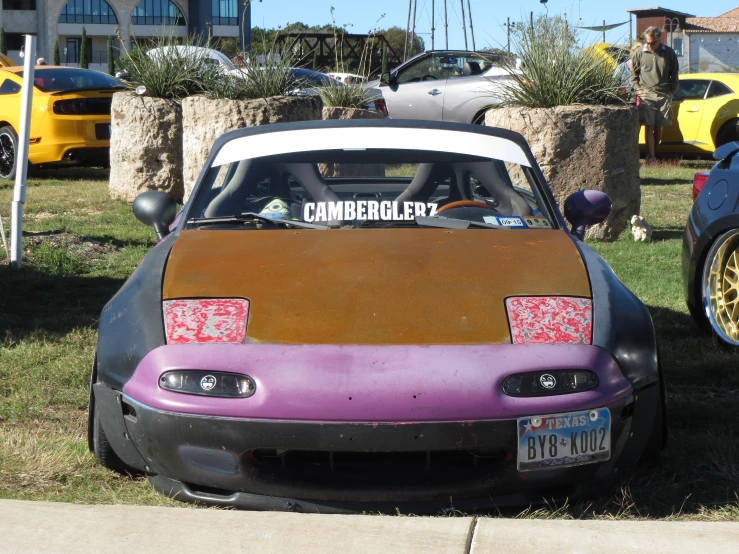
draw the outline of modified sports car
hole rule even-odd
[[[176,219],[174,202],[163,193],[144,192],[133,205],[138,219],[153,226],[160,241],[102,312],[91,382],[89,444],[101,464],[116,471],[143,471],[156,489],[179,500],[244,508],[331,512],[471,510],[539,502],[544,498],[574,498],[601,490],[640,459],[658,457],[666,438],[664,393],[654,329],[648,310],[582,240],[587,226],[602,221],[610,212],[610,198],[597,191],[580,191],[569,198],[564,208],[573,230],[569,230],[524,138],[510,131],[462,124],[383,120],[306,122],[232,130],[217,140],[188,202]]]
[[[739,155],[739,142],[731,142],[715,150],[714,158],[718,161],[709,174],[696,173],[693,190],[695,201],[690,213],[683,238],[683,279],[688,307],[693,317],[699,325],[708,326],[722,342],[735,347],[739,346]]]

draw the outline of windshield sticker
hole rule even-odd
[[[483,216],[484,222],[489,224],[502,226],[505,227],[515,227],[526,228],[527,225],[524,222],[521,217],[505,217],[487,216]]]
[[[322,222],[343,220],[372,221],[414,221],[416,217],[434,217],[438,207],[437,203],[380,201],[372,200],[358,200],[356,201],[321,202],[306,203],[303,208],[303,222]]]
[[[543,217],[523,217],[524,221],[529,228],[540,229],[551,229],[551,224],[547,219]]]

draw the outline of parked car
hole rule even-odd
[[[325,86],[349,86],[331,75],[304,68],[294,68],[292,71],[293,76],[299,84],[300,89],[296,94],[305,95],[318,94],[318,88]],[[378,88],[367,86],[367,91],[371,100],[367,108],[372,111],[376,111],[387,117],[389,114],[386,103],[383,98],[382,93]]]
[[[428,51],[414,57],[386,74],[378,81],[371,82],[369,86],[378,87],[384,97],[390,117],[398,119],[420,119],[469,123],[483,123],[484,113],[489,106],[500,102],[500,85],[502,81],[511,79],[509,72],[502,68],[493,56],[482,52],[458,51]]]
[[[647,308],[619,281],[602,258],[582,241],[587,225],[602,221],[610,211],[610,198],[598,191],[576,192],[566,203],[571,233],[524,138],[510,131],[451,123],[358,119],[277,124],[230,131],[216,141],[190,199],[175,223],[175,203],[164,192],[146,192],[135,200],[133,211],[142,222],[153,225],[160,240],[102,312],[91,382],[89,445],[102,465],[118,471],[144,471],[156,489],[179,500],[244,508],[331,512],[472,510],[478,507],[536,502],[545,496],[572,500],[603,485],[642,457],[659,455],[665,437],[664,393],[654,330]],[[324,177],[319,168],[334,164],[383,167],[385,177]]]
[[[153,59],[193,58],[207,64],[211,64],[217,67],[220,72],[224,74],[239,77],[243,76],[242,71],[234,65],[226,55],[219,51],[210,48],[187,45],[174,45],[169,46],[153,48],[147,51],[146,55]]]
[[[365,77],[360,75],[349,73],[334,72],[330,72],[329,75],[333,78],[346,84],[361,84],[367,81]]]
[[[108,161],[110,134],[110,112],[113,92],[129,88],[122,82],[102,72],[71,67],[37,66],[35,71],[30,130],[29,162],[35,166],[106,165]],[[20,127],[21,93],[23,67],[0,68],[0,179],[10,179],[14,177],[17,164],[17,135]]]
[[[698,324],[711,329],[721,342],[739,348],[739,185],[739,142],[730,142],[718,148],[713,155],[717,162],[706,177],[703,173],[696,174],[693,191],[698,193],[690,213],[684,234],[682,260],[683,281],[686,299],[690,312]]]
[[[690,155],[710,156],[719,147],[729,142],[739,140],[739,74],[719,73],[680,74],[680,83],[673,100],[673,125],[663,128],[661,142],[656,152]],[[639,138],[642,151],[646,152],[643,127]]]
[[[17,64],[11,59],[6,55],[0,52],[0,68],[16,66]]]

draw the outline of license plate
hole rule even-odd
[[[97,140],[110,140],[111,136],[111,124],[95,124],[95,134]]]
[[[605,461],[610,458],[611,448],[611,422],[610,411],[605,408],[584,411],[522,418],[518,418],[518,471],[525,471],[555,467],[574,466]]]

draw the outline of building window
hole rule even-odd
[[[69,0],[62,10],[58,22],[63,23],[111,24],[117,24],[118,20],[112,8],[103,0]]]
[[[2,0],[2,6],[3,10],[36,10],[36,0]]]
[[[212,25],[238,25],[238,15],[237,0],[211,0],[211,7]]]
[[[681,38],[676,38],[674,39],[673,40],[672,47],[678,57],[683,55],[682,49],[683,51],[683,39]]]
[[[156,25],[185,26],[186,24],[184,16],[177,6],[169,0],[143,0],[136,8],[133,13],[131,20],[133,25]]]
[[[25,38],[26,34],[16,33],[6,33],[6,43],[8,51],[20,51],[25,45]]]

